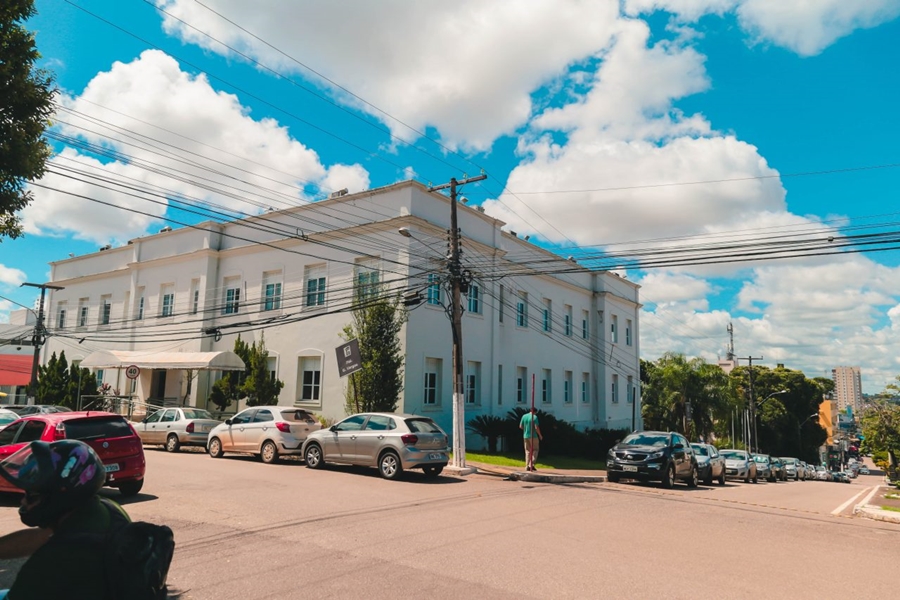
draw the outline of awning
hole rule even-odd
[[[24,386],[29,384],[31,376],[33,356],[23,355],[0,354],[0,386]]]
[[[219,370],[224,371],[245,370],[245,365],[241,358],[233,352],[229,351],[209,352],[162,352],[120,351],[105,350],[92,352],[79,364],[83,368],[108,369],[135,366],[141,369]]]

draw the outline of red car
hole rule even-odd
[[[48,442],[63,439],[77,439],[89,444],[97,453],[106,467],[107,475],[106,486],[118,488],[122,496],[133,496],[140,492],[143,484],[146,464],[141,441],[137,433],[123,416],[107,412],[92,411],[88,412],[64,412],[35,414],[26,416],[11,423],[0,430],[0,461],[12,454],[30,442],[40,440]],[[0,492],[17,492],[21,491],[0,477]]]

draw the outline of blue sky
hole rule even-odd
[[[34,28],[45,67],[53,71],[64,96],[57,117],[54,166],[124,177],[252,214],[260,207],[147,172],[145,165],[166,159],[121,137],[139,133],[227,163],[280,202],[311,201],[345,186],[355,191],[412,177],[427,184],[486,170],[489,180],[466,188],[466,196],[517,231],[566,255],[670,244],[674,236],[704,243],[713,235],[757,239],[777,232],[843,236],[855,232],[896,231],[900,161],[899,74],[900,2],[737,0],[512,1],[246,2],[238,0],[38,1]],[[824,377],[837,365],[861,365],[865,391],[876,392],[900,372],[900,253],[893,251],[664,269],[629,270],[626,275],[642,284],[642,355],[651,360],[669,349],[714,360],[725,353],[728,322],[734,323],[736,353]],[[25,238],[0,244],[0,296],[30,306],[36,296],[19,283],[46,281],[50,262],[159,230],[165,217],[187,220],[177,211],[50,174],[41,184],[151,213],[149,218],[35,186],[36,202],[23,213]],[[102,156],[78,146],[88,141],[120,154]],[[0,299],[0,321],[16,305]]]

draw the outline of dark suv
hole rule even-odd
[[[625,478],[647,481],[661,481],[664,487],[671,488],[677,480],[685,481],[690,488],[698,486],[698,465],[691,447],[686,438],[678,433],[651,431],[631,433],[609,451],[607,459],[607,476],[609,481],[614,483]]]

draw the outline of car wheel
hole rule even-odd
[[[439,476],[443,469],[443,465],[437,466],[427,466],[423,467],[423,471],[426,477],[430,478],[434,478]]]
[[[170,434],[167,438],[165,446],[166,451],[171,452],[178,452],[180,448],[180,443],[176,434]]]
[[[260,454],[260,457],[263,463],[268,464],[272,464],[278,462],[279,456],[276,444],[273,441],[269,440],[263,443]]]
[[[618,483],[620,479],[619,475],[615,473],[608,473],[607,476],[607,480],[612,483]]]
[[[669,465],[664,475],[661,483],[664,488],[670,489],[674,486],[675,478],[675,468],[674,464]]]
[[[310,443],[305,450],[304,455],[305,462],[307,467],[313,469],[320,469],[324,467],[325,463],[321,447],[316,443]]]
[[[208,451],[209,455],[213,458],[218,458],[222,457],[224,453],[222,449],[221,441],[217,438],[213,438],[209,443],[208,447]]]
[[[398,479],[402,472],[402,465],[399,457],[394,451],[387,451],[381,455],[378,464],[379,474],[386,479],[391,480]]]
[[[139,480],[133,481],[124,482],[119,485],[119,489],[120,493],[123,497],[129,497],[137,495],[141,491],[143,484],[143,480]]]
[[[725,470],[723,467],[723,469],[718,480],[718,482],[720,486],[724,486],[726,483],[726,479]]]
[[[704,481],[703,480],[704,485],[711,486],[713,481],[713,470],[711,466],[710,467],[709,472],[707,476],[706,478],[705,476]]]
[[[699,476],[697,467],[692,467],[690,478],[686,482],[688,487],[695,488],[699,485]]]

